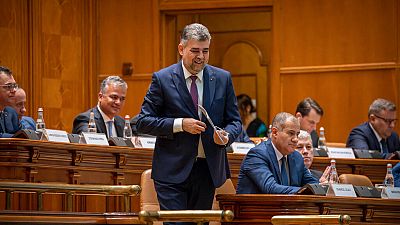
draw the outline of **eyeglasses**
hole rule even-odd
[[[388,124],[389,125],[393,123],[396,124],[398,119],[390,119],[384,118],[380,116],[374,114],[374,116],[382,120]]]
[[[8,84],[0,85],[2,87],[7,90],[9,90],[9,91],[18,89],[19,85],[16,83],[10,83]]]
[[[126,99],[126,97],[124,96],[119,97],[118,95],[109,95],[106,97],[108,97],[114,101],[120,100],[120,102],[124,102]]]

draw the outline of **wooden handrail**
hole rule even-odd
[[[53,192],[66,193],[67,197],[67,210],[72,212],[72,196],[75,192],[84,193],[103,193],[109,195],[123,195],[124,199],[125,211],[129,211],[130,205],[129,196],[134,196],[139,195],[141,191],[141,187],[138,185],[89,185],[67,184],[40,183],[14,182],[0,182],[0,190],[4,190],[6,193],[6,208],[7,210],[11,209],[11,193],[15,191],[36,192],[38,195],[38,210],[42,210],[43,207],[42,200],[43,193],[49,192]]]
[[[348,215],[281,215],[277,216],[273,216],[271,219],[272,224],[277,225],[283,225],[283,224],[287,225],[294,224],[308,224],[312,223],[313,224],[350,224],[351,220],[350,216]]]
[[[199,224],[203,224],[204,222],[215,221],[224,222],[228,222],[232,221],[234,217],[234,213],[230,210],[165,210],[161,211],[139,211],[139,220],[151,224],[155,221],[186,222],[195,222]]]

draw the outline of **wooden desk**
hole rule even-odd
[[[232,224],[244,224],[248,225],[269,224],[272,216],[279,215],[311,215],[346,214],[351,216],[351,224],[399,224],[400,218],[400,200],[371,199],[365,198],[328,197],[322,196],[288,195],[276,195],[258,194],[254,195],[246,194],[241,195],[217,195],[217,200],[219,201],[221,209],[226,210],[233,210],[235,217],[232,222],[222,223],[227,225]]]
[[[24,139],[12,139],[2,138],[0,142],[0,181],[41,182],[49,182],[75,184],[92,184],[121,185],[140,184],[141,173],[145,170],[151,168],[153,149],[136,149],[125,147],[88,145],[37,141]],[[351,173],[367,175],[375,183],[381,183],[386,173],[386,163],[396,164],[399,160],[374,160],[362,159],[348,160],[338,159],[336,163],[339,173]],[[84,196],[82,200],[82,204],[74,206],[74,211],[83,212],[108,212],[123,211],[123,203],[120,197],[108,198],[100,196]],[[13,210],[26,210],[35,209],[35,198],[22,194],[16,194]],[[236,185],[241,163],[244,156],[243,154],[228,154],[233,183]],[[48,195],[44,200],[44,210],[55,210],[62,211],[66,209],[62,206],[63,196]],[[329,158],[314,158],[313,168],[323,170],[329,163]],[[140,209],[139,204],[139,197],[131,197],[131,211],[137,213]],[[5,194],[0,192],[0,202],[4,202]],[[4,206],[0,204],[0,210],[4,210]]]

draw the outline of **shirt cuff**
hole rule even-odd
[[[173,133],[175,133],[182,132],[183,130],[182,123],[183,125],[183,118],[178,118],[174,119],[173,129]]]

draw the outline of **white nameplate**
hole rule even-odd
[[[349,184],[330,184],[326,196],[332,196],[349,197],[357,197],[353,185]]]
[[[138,138],[140,142],[142,148],[148,148],[153,149],[155,148],[156,138],[154,137],[145,137],[139,136]]]
[[[46,129],[45,131],[45,135],[41,136],[48,141],[55,142],[57,142],[70,143],[67,132],[66,131],[58,130]]]
[[[334,148],[330,147],[329,149],[328,147],[328,157],[331,158],[342,158],[351,159],[355,159],[355,156],[353,150],[350,148]]]
[[[104,145],[108,146],[109,145],[108,140],[105,134],[103,133],[94,133],[82,132],[82,139],[83,143],[89,144],[100,145]]]
[[[232,148],[234,153],[247,154],[247,153],[251,148],[255,147],[255,144],[253,143],[234,142],[231,145]]]
[[[395,199],[400,199],[400,187],[386,187],[382,189],[382,198]]]

